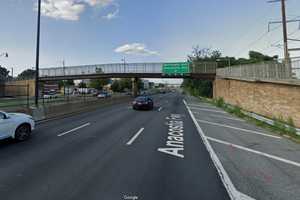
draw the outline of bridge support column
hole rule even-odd
[[[132,93],[134,97],[137,97],[138,95],[138,78],[134,77],[136,78],[132,78]]]

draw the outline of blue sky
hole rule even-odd
[[[273,20],[280,20],[280,4],[269,4],[264,0],[147,0],[43,0],[43,14],[41,22],[41,57],[40,62],[42,67],[60,66],[64,58],[67,65],[94,64],[120,62],[124,56],[128,62],[150,62],[173,61],[184,61],[195,45],[202,47],[209,47],[221,50],[223,55],[245,57],[250,49],[261,51],[267,54],[278,54],[282,58],[283,50],[273,46],[281,43],[282,34],[281,29],[274,25],[271,32],[267,33],[268,21]],[[33,67],[35,63],[36,21],[35,0],[0,0],[0,7],[1,29],[0,36],[0,52],[9,52],[9,58],[0,57],[0,65],[9,68],[13,67],[16,74],[27,68]],[[288,17],[300,19],[299,0],[287,0],[287,7]],[[289,24],[289,32],[293,34],[289,37],[300,38],[299,23]],[[300,43],[291,43],[289,47],[299,47]]]

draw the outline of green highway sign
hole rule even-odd
[[[189,63],[187,62],[179,62],[175,63],[165,63],[163,64],[162,73],[165,75],[180,75],[189,74],[190,72]]]

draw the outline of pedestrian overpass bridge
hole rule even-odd
[[[178,62],[176,63],[121,63],[105,64],[87,65],[75,66],[63,67],[43,68],[39,70],[39,81],[47,81],[70,80],[94,79],[103,78],[193,78],[211,80],[215,79],[216,73],[217,63],[211,62],[192,63],[184,62]]]

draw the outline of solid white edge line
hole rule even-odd
[[[204,144],[211,158],[224,185],[229,195],[232,200],[254,200],[254,198],[248,196],[240,192],[236,189],[228,175],[219,159],[211,146],[204,133],[193,114],[189,107],[188,107],[186,102],[184,99],[183,102],[185,105],[189,113]]]
[[[276,156],[262,152],[245,147],[231,143],[225,141],[219,140],[215,138],[209,137],[207,136],[206,138],[209,140],[222,144],[226,145],[239,149],[246,151],[263,156],[269,158],[286,163],[292,165],[299,167],[300,167],[300,163],[298,163],[294,161],[289,160]]]
[[[67,134],[75,131],[90,125],[90,123],[85,123],[87,124],[84,124],[80,126],[70,130],[57,135],[59,137],[63,136]]]
[[[252,130],[245,129],[232,126],[224,124],[211,122],[203,120],[197,119],[196,120],[201,123],[208,124],[212,125],[217,126],[228,128],[238,130],[245,132],[253,133],[255,134],[264,136],[273,138],[277,139],[281,139],[281,137],[277,136],[275,136],[271,135],[256,131]]]
[[[223,111],[216,110],[210,109],[204,109],[195,107],[190,109],[194,110],[198,110],[210,112],[221,113],[225,114],[227,112]]]
[[[223,115],[210,114],[210,116],[217,117],[217,118],[221,118],[230,120],[239,121],[243,122],[245,120],[236,118],[221,116]]]
[[[216,109],[216,107],[203,105],[197,104],[188,104],[189,107],[195,107],[207,109]]]
[[[144,130],[144,128],[141,128],[130,140],[125,144],[128,145],[128,146],[132,144],[135,140]]]

